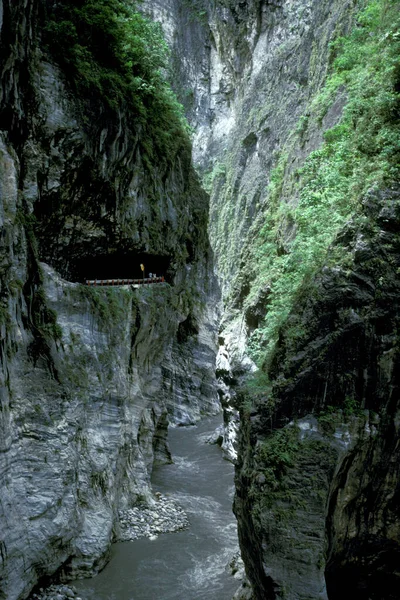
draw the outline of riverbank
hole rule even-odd
[[[231,561],[238,549],[236,522],[231,509],[233,494],[233,464],[223,459],[220,447],[206,443],[219,424],[221,416],[206,419],[195,426],[169,430],[169,443],[173,457],[173,464],[159,466],[154,470],[152,481],[154,492],[154,502],[150,505],[141,505],[120,512],[120,542],[113,545],[110,562],[99,575],[91,579],[75,581],[65,585],[54,585],[36,592],[29,600],[183,600],[231,600],[239,584],[237,558]]]

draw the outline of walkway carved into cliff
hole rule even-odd
[[[146,278],[130,279],[101,279],[85,280],[85,284],[89,286],[123,286],[128,285],[135,286],[140,286],[150,284],[158,284],[165,283],[164,276],[151,276]]]

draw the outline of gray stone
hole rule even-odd
[[[151,500],[150,474],[155,463],[171,460],[167,443],[168,424],[194,423],[203,415],[220,411],[215,379],[215,365],[218,292],[206,230],[208,200],[189,162],[178,156],[164,168],[145,169],[134,120],[122,109],[100,129],[88,134],[87,124],[81,121],[81,103],[73,96],[60,69],[46,59],[39,47],[36,3],[17,0],[7,4],[7,49],[0,58],[2,78],[0,97],[2,114],[14,115],[3,122],[11,131],[0,133],[0,336],[1,352],[0,375],[0,564],[1,594],[9,600],[25,599],[41,577],[50,577],[64,565],[61,577],[89,576],[105,566],[120,511],[140,500]],[[172,266],[171,284],[135,289],[89,290],[76,281],[71,265],[86,253],[105,255],[114,248],[168,256]],[[39,225],[33,233],[31,219],[34,212]]]

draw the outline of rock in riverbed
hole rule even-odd
[[[45,589],[40,588],[40,590],[30,596],[29,600],[82,600],[78,595],[74,586],[64,585],[66,584],[54,585],[54,584]]]
[[[152,506],[138,506],[120,512],[120,530],[119,541],[126,541],[134,540],[143,537],[148,537],[153,539],[157,536],[162,533],[174,532],[185,529],[190,525],[188,519],[182,508],[172,500],[158,493],[156,494],[157,502]]]
[[[119,512],[120,522],[120,533],[117,541],[131,541],[143,537],[147,537],[153,540],[157,538],[160,533],[170,533],[185,529],[190,525],[186,514],[182,508],[173,500],[159,493],[155,493],[155,503],[151,506],[141,505]],[[29,600],[83,600],[78,596],[74,587],[67,585],[50,585],[47,589],[42,588],[37,592],[30,596]]]

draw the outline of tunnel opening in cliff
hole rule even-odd
[[[171,259],[169,256],[129,251],[118,251],[111,253],[101,253],[94,256],[85,256],[80,258],[76,258],[69,263],[68,270],[70,274],[68,279],[82,283],[87,280],[120,279],[137,279],[150,276],[150,274],[155,275],[159,277],[163,276],[168,283],[172,283],[174,274],[171,268]],[[142,272],[141,265],[145,266]]]

